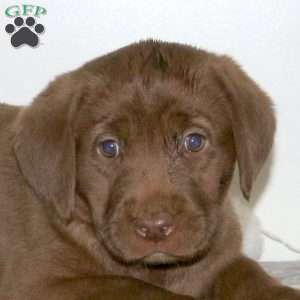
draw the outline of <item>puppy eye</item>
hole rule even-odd
[[[184,145],[185,149],[189,152],[196,152],[202,150],[205,144],[206,140],[204,136],[200,134],[197,133],[193,133],[188,135],[184,138]]]
[[[119,144],[116,140],[110,139],[102,141],[101,141],[99,145],[99,149],[102,154],[107,157],[113,158],[118,156],[119,154],[120,148]]]

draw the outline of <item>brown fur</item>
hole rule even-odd
[[[241,235],[239,226],[227,195],[236,161],[239,165],[241,188],[246,198],[250,198],[251,188],[272,146],[275,123],[271,102],[267,96],[230,58],[215,55],[189,46],[152,41],[145,41],[126,47],[88,63],[76,71],[60,76],[26,108],[0,105],[0,298],[8,300],[35,299],[187,299],[191,296],[199,299],[216,300],[243,300],[300,299],[299,292],[282,286],[270,277],[254,262],[241,255]],[[135,231],[138,222],[151,222],[158,216],[168,217],[175,231],[166,238],[141,238]],[[122,141],[121,154],[116,158],[106,158],[99,153],[97,146],[102,136],[115,137]],[[198,152],[186,152],[182,144],[183,135],[198,132],[205,136],[206,145]],[[158,252],[165,255],[150,256]]]

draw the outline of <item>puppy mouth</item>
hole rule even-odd
[[[124,255],[122,251],[115,247],[104,242],[103,245],[113,258],[123,264],[130,265],[142,265],[150,267],[171,267],[175,265],[182,264],[187,264],[192,263],[196,260],[198,260],[200,256],[203,256],[206,251],[197,252],[190,253],[186,255],[181,255],[160,250],[155,250],[143,256],[131,256]]]
[[[176,263],[180,260],[180,257],[175,255],[163,252],[157,251],[145,256],[141,259],[140,260],[145,264],[154,266],[157,265],[168,265]]]
[[[133,263],[135,263],[145,265],[151,268],[161,267],[164,268],[172,268],[173,266],[186,265],[190,265],[195,263],[195,262],[200,260],[207,255],[209,249],[208,248],[203,251],[200,252],[182,256],[164,252],[158,251],[145,256],[139,259],[134,260]]]
[[[208,249],[204,249],[201,251],[199,251],[183,255],[161,251],[154,251],[142,257],[130,259],[128,261],[129,264],[140,264],[145,265],[149,267],[170,267],[174,266],[191,264],[200,259],[206,255]]]

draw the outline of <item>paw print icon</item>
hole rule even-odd
[[[11,39],[11,43],[13,47],[18,47],[24,44],[26,44],[32,47],[36,47],[38,45],[39,41],[39,35],[45,31],[45,26],[39,23],[37,25],[36,22],[34,18],[32,17],[27,17],[25,21],[25,23],[23,17],[16,17],[14,20],[14,24],[8,24],[6,25],[5,30],[8,34],[12,34]]]

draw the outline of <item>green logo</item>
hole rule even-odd
[[[44,7],[26,4],[22,4],[24,5],[17,5],[9,6],[5,11],[5,15],[8,17],[29,16],[39,17],[46,14],[48,12],[47,11]]]

